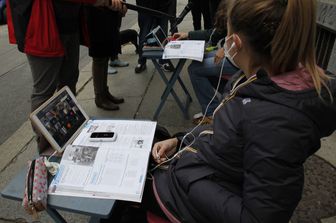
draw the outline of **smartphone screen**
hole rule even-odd
[[[91,138],[113,138],[114,136],[114,132],[93,132],[90,137]]]

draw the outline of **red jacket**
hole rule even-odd
[[[13,44],[17,44],[20,51],[31,55],[45,57],[57,57],[64,56],[65,52],[61,41],[59,35],[53,8],[52,0],[6,0],[7,6],[8,31],[9,35],[9,42]],[[87,43],[88,38],[86,25],[82,17],[83,42]],[[67,0],[72,2],[81,3],[94,4],[98,0]]]

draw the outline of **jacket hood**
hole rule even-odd
[[[336,77],[332,76],[328,84],[328,86],[333,96],[333,101],[331,101],[328,91],[324,88],[321,93],[322,99],[318,94],[315,89],[310,88],[310,89],[295,91],[288,90],[279,86],[273,81],[269,77],[266,72],[260,70],[257,74],[257,80],[256,80],[239,91],[239,95],[243,97],[250,97],[258,99],[270,101],[273,103],[280,104],[302,113],[310,118],[318,128],[320,133],[320,138],[328,136],[334,132],[336,128]]]

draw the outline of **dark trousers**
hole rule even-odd
[[[170,8],[169,6],[168,14],[175,16],[176,16],[177,4],[177,0],[172,0],[171,3]],[[174,19],[170,19],[169,21],[170,25],[170,29],[169,32],[172,31],[170,32],[174,33],[178,32],[178,28],[177,27],[173,29],[172,29],[173,27],[172,26],[174,25],[175,21]]]
[[[55,93],[56,90],[61,88],[64,86],[68,86],[75,95],[76,93],[76,86],[79,75],[79,36],[76,32],[75,34],[60,35],[65,51],[65,56],[61,57],[40,57],[29,55],[27,57],[30,67],[33,79],[33,91],[31,97],[31,111],[35,110]],[[48,142],[38,130],[33,125],[32,127],[36,134],[36,138],[39,152],[40,153],[50,146]]]
[[[217,11],[218,6],[221,1],[222,0],[208,0],[209,2],[209,8],[210,16],[212,24],[214,23],[215,16]]]
[[[145,185],[142,202],[140,204],[131,202],[123,201],[117,201],[114,207],[113,206],[113,211],[112,215],[109,219],[101,220],[100,219],[100,223],[147,223],[147,213],[148,211],[155,215],[167,220],[169,220],[161,209],[157,201],[156,200],[152,186],[152,180],[147,180]]]
[[[79,74],[79,37],[77,33],[73,34],[61,35],[61,39],[66,52],[64,57],[40,57],[29,55],[27,57],[30,67],[33,79],[33,91],[31,97],[31,110],[33,111],[37,108],[54,94],[56,90],[62,88],[63,86],[67,86],[71,89],[74,94],[76,94],[76,85],[78,80]]]
[[[202,22],[202,15],[203,17],[204,25],[204,29],[208,29],[212,28],[212,23],[210,15],[209,6],[209,0],[193,0],[192,10],[191,11],[192,13],[194,30],[198,30],[202,29],[201,20]]]
[[[153,29],[158,26],[162,26],[161,27],[166,34],[167,34],[168,28],[168,19],[164,18],[160,18],[151,16],[147,14],[142,13],[138,13],[138,24],[140,29],[139,36],[139,56],[138,63],[142,64],[146,64],[146,59],[142,57],[142,49],[144,45],[146,38],[147,34]]]

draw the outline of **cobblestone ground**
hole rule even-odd
[[[322,219],[331,217],[336,215],[336,168],[324,160],[316,156],[313,156],[307,160],[305,164],[305,182],[302,200],[299,204],[292,218],[291,223],[320,223]]]

